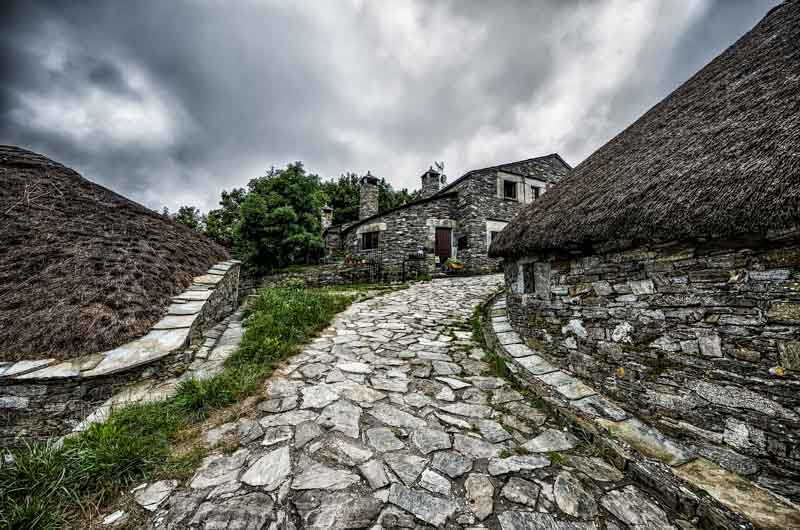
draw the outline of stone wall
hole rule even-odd
[[[238,307],[239,262],[225,262],[211,268],[208,273],[195,278],[191,287],[175,297],[164,318],[155,324],[145,336],[112,350],[61,362],[50,359],[17,362],[0,366],[0,446],[12,446],[24,441],[60,436],[68,432],[106,400],[127,385],[143,380],[162,380],[180,375],[191,364],[201,334]]]
[[[627,411],[695,447],[701,455],[796,501],[800,500],[800,232],[796,231],[762,239],[715,242],[676,243],[580,256],[536,256],[505,264],[509,320],[530,346],[553,363],[577,375],[620,403]]]
[[[436,226],[448,226],[453,228],[454,237],[458,223],[455,221],[454,202],[455,195],[445,195],[433,200],[424,201],[393,211],[388,212],[372,222],[359,225],[345,234],[344,247],[346,254],[361,255],[380,254],[386,272],[395,272],[400,270],[403,260],[413,253],[422,250],[429,255],[433,256],[435,231]],[[362,233],[374,231],[380,232],[380,246],[377,252],[361,249]]]
[[[467,248],[458,251],[459,256],[464,260],[470,272],[485,273],[497,271],[500,267],[500,260],[488,257],[489,242],[487,227],[487,222],[502,229],[525,205],[521,202],[501,198],[497,196],[497,178],[496,171],[491,170],[477,173],[466,180],[460,187],[456,208],[459,213],[459,228],[454,237],[467,236]]]
[[[273,274],[257,279],[256,284],[260,287],[269,287],[278,286],[289,279],[302,279],[307,287],[320,287],[368,282],[373,280],[370,276],[370,267],[362,265],[350,265],[342,263],[333,263],[310,266],[303,270]]]

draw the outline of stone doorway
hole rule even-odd
[[[439,264],[442,265],[452,256],[452,229],[447,227],[436,227],[435,240],[435,250],[434,248],[435,255],[439,257]]]

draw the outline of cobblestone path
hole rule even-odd
[[[465,528],[573,530],[693,528],[688,522],[672,520],[655,501],[602,459],[592,455],[592,448],[564,430],[504,380],[490,375],[483,351],[473,343],[467,322],[477,304],[501,285],[499,275],[474,278],[436,280],[355,304],[335,319],[331,327],[271,377],[251,415],[208,431],[207,440],[212,452],[184,486],[168,480],[141,486],[133,496],[150,513],[148,525],[158,528],[248,529]]]

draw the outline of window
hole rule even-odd
[[[468,240],[466,235],[462,236],[457,239],[457,249],[460,250],[464,250],[468,248]]]
[[[517,198],[517,186],[515,182],[504,180],[503,183],[504,198],[516,200]]]
[[[531,192],[532,192],[531,196],[532,196],[534,200],[539,198],[540,196],[540,188],[535,186],[531,186]]]
[[[490,244],[493,243],[499,234],[501,232],[497,231],[491,231],[490,234]]]
[[[380,232],[367,232],[362,234],[362,244],[361,246],[362,250],[372,250],[378,248],[380,236]]]

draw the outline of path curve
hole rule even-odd
[[[591,454],[593,449],[558,427],[553,420],[502,379],[489,375],[483,351],[473,343],[467,322],[477,304],[499,288],[503,277],[497,276],[436,280],[354,304],[339,316],[326,331],[272,375],[251,415],[208,431],[208,444],[215,448],[185,486],[167,480],[146,485],[135,492],[136,501],[150,511],[150,528],[254,529],[439,528],[545,529],[553,530],[654,529],[678,528],[674,520],[648,495],[625,480],[622,474],[603,460]],[[680,521],[681,528],[692,528],[688,522]],[[230,451],[232,439],[239,449]]]

